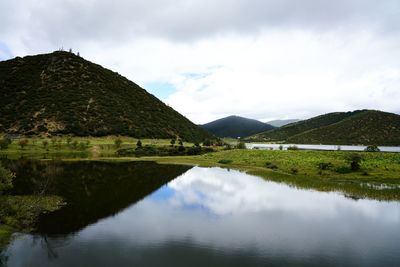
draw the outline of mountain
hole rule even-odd
[[[200,141],[207,138],[213,138],[211,135],[165,104],[136,84],[115,72],[111,71],[71,53],[61,51],[57,51],[52,53],[12,59],[0,62],[0,132],[23,134],[27,135],[40,134],[71,134],[79,136],[93,136],[122,135],[143,138],[164,138],[179,137],[188,141]]]
[[[274,127],[268,124],[261,122],[257,120],[245,118],[237,116],[231,116],[219,119],[203,125],[201,125],[202,128],[219,137],[231,137],[233,138],[250,136],[251,135],[265,131],[273,129]]]
[[[400,116],[396,114],[372,110],[359,110],[350,112],[342,112],[330,113],[294,123],[275,129],[252,136],[250,139],[256,140],[273,141],[284,141],[288,143],[317,144],[362,144],[367,145],[371,144],[380,145],[400,145]]]
[[[299,119],[290,119],[286,120],[274,120],[266,122],[266,123],[275,127],[281,127],[288,124],[294,123],[300,121]]]

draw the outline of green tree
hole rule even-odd
[[[78,145],[78,141],[76,140],[75,139],[72,143],[72,147],[73,149],[77,149]]]
[[[0,195],[2,195],[4,191],[11,189],[13,185],[12,183],[13,179],[15,176],[11,171],[3,167],[0,162]]]
[[[140,139],[137,141],[136,147],[137,145],[137,148],[142,148],[142,143]]]
[[[70,147],[71,141],[72,143],[72,138],[71,137],[67,137],[66,142],[68,147],[69,145]]]
[[[176,142],[176,138],[173,138],[173,140],[172,138],[170,142],[171,146],[174,146]]]
[[[48,143],[48,141],[47,140],[43,140],[42,143],[43,148],[46,149],[47,149]]]
[[[116,148],[120,148],[123,142],[119,137],[118,138],[114,140],[114,144]]]

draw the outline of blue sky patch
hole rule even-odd
[[[170,83],[166,82],[152,82],[144,84],[144,87],[147,91],[154,95],[158,98],[162,100],[164,100],[166,99],[172,94],[176,91],[176,89],[174,85]]]

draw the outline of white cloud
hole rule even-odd
[[[263,120],[282,118],[305,118],[327,112],[371,108],[400,113],[398,105],[400,98],[400,48],[400,5],[399,1],[349,0],[327,1],[305,0],[267,0],[202,1],[194,0],[106,1],[66,1],[5,0],[0,3],[0,42],[15,55],[22,55],[49,52],[62,46],[79,51],[85,58],[118,72],[141,85],[155,83],[173,84],[177,90],[166,99],[167,103],[196,123],[202,123],[224,116],[234,114]]]

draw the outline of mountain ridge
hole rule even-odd
[[[273,129],[274,127],[266,123],[257,120],[251,119],[246,118],[234,115],[232,115],[227,117],[221,118],[205,124],[199,126],[202,128],[219,137],[228,137],[235,138],[248,136],[257,133],[268,130]]]
[[[290,124],[268,131],[254,135],[248,138],[249,140],[272,141],[282,141],[288,143],[311,144],[333,144],[352,145],[357,144],[372,145],[400,145],[400,116],[396,114],[374,110],[357,110],[348,112],[334,112],[321,115],[302,121]]]
[[[71,134],[79,136],[89,136],[123,135],[141,138],[168,138],[179,137],[188,141],[199,141],[214,137],[165,104],[136,84],[119,74],[71,53],[62,51],[50,53],[16,58],[0,62],[0,89],[2,96],[0,103],[0,132],[30,135],[41,134]]]

